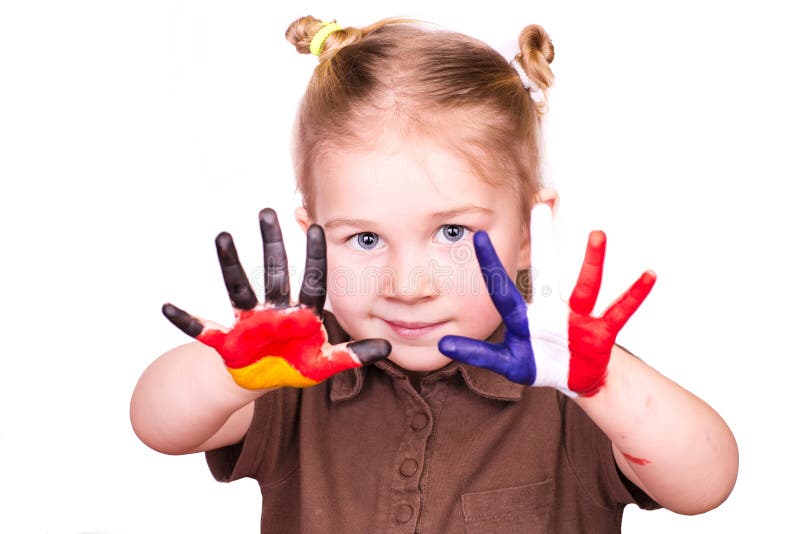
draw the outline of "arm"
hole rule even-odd
[[[174,348],[157,359],[144,371],[133,392],[130,409],[131,422],[136,435],[150,447],[165,454],[183,454],[208,450],[236,443],[242,440],[253,417],[253,401],[267,390],[249,390],[236,385],[215,350],[200,343],[196,342]]]
[[[306,267],[297,305],[290,305],[288,264],[277,217],[272,209],[264,209],[260,215],[265,264],[265,303],[259,303],[242,267],[230,234],[222,233],[215,239],[224,281],[236,316],[236,323],[229,329],[197,318],[170,304],[164,304],[163,313],[178,328],[200,341],[175,348],[154,361],[143,374],[134,391],[131,403],[131,420],[135,433],[149,446],[168,455],[198,452],[236,443],[243,439],[253,417],[255,399],[269,391],[283,387],[306,387],[316,385],[336,373],[363,365],[388,356],[392,346],[384,339],[363,340],[330,345],[322,318],[326,297],[326,244],[323,228],[312,224],[307,231]]]
[[[574,399],[612,441],[615,459],[621,471],[633,482],[663,506],[677,513],[696,514],[711,510],[723,502],[732,491],[738,471],[738,450],[733,434],[718,413],[702,400],[662,375],[616,344],[612,350],[604,386],[593,396],[581,396]]]
[[[553,278],[550,208],[542,204],[534,207],[531,218],[532,254],[538,273],[533,303],[528,307],[505,271],[486,234],[478,231],[474,236],[475,252],[494,303],[503,318],[506,328],[504,341],[497,345],[458,336],[444,336],[439,344],[440,351],[452,358],[491,369],[516,382],[532,386],[554,387],[575,400],[612,441],[615,458],[622,472],[661,505],[680,513],[691,514],[704,512],[720,504],[730,494],[738,468],[738,454],[734,438],[724,421],[707,404],[657,372],[614,343],[618,332],[647,296],[655,281],[655,274],[648,270],[622,295],[599,316],[591,315],[600,289],[605,251],[605,234],[593,231],[589,237],[584,262],[567,306],[558,297],[550,298],[541,288],[558,287]]]

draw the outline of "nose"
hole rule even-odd
[[[396,251],[393,255],[382,284],[382,293],[385,299],[411,304],[420,301],[433,299],[438,293],[434,279],[434,268],[431,256],[422,250],[411,250],[407,249]]]

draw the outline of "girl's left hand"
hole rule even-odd
[[[462,362],[490,369],[515,382],[526,385],[554,387],[569,396],[592,396],[602,388],[612,348],[618,332],[647,296],[655,282],[655,273],[646,270],[633,285],[598,317],[591,316],[600,288],[605,251],[605,234],[601,231],[591,231],[582,268],[568,305],[559,299],[553,265],[552,226],[552,210],[544,203],[534,206],[531,218],[531,251],[536,273],[533,303],[528,305],[503,267],[485,231],[477,231],[474,236],[474,246],[483,277],[491,297],[505,324],[505,335],[502,343],[496,344],[460,336],[444,336],[439,342],[439,350],[449,357]]]

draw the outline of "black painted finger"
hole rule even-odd
[[[259,217],[263,246],[265,294],[266,301],[271,303],[278,307],[288,307],[290,299],[290,289],[287,257],[277,214],[270,208],[265,208],[260,212]]]
[[[384,339],[366,339],[353,342],[347,344],[346,347],[352,351],[364,365],[366,365],[378,360],[386,358],[391,352],[392,348],[390,343]]]
[[[219,260],[225,285],[229,295],[232,305],[236,308],[242,310],[249,310],[254,308],[258,302],[255,294],[240,263],[236,249],[231,235],[226,232],[222,232],[217,237],[215,241]]]
[[[320,225],[312,224],[308,229],[305,271],[298,299],[301,304],[311,307],[321,318],[326,298],[326,245],[324,231]]]
[[[203,324],[196,318],[179,308],[169,303],[162,305],[162,312],[171,323],[188,335],[195,338],[200,335],[204,328]]]

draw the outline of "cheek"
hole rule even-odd
[[[438,279],[445,283],[440,284],[442,288],[453,287],[456,291],[457,295],[481,301],[489,301],[489,289],[483,276],[471,241],[454,245],[443,260],[442,267],[438,274],[443,274]],[[504,239],[500,237],[492,241],[495,250],[506,272],[509,276],[513,285],[519,265],[519,258],[520,244],[518,240]],[[490,277],[488,283],[496,288],[502,280]]]
[[[481,291],[483,283],[479,267],[471,241],[462,241],[446,248],[440,247],[432,250],[426,273],[435,292],[438,296],[450,299],[457,299],[473,297]]]
[[[466,335],[483,340],[493,333],[502,320],[500,315],[491,299],[490,292],[500,290],[500,279],[489,277],[488,285],[481,272],[480,267],[470,242],[469,246],[460,246],[454,247],[451,255],[455,260],[448,266],[454,276],[449,282],[455,290],[453,296],[457,300],[455,308],[459,310],[459,322]],[[492,243],[510,279],[510,283],[513,288],[518,266],[519,240],[498,238]]]
[[[360,266],[337,261],[337,257],[329,255],[327,296],[331,309],[346,330],[354,318],[362,317],[368,313],[376,294],[375,268]]]
[[[367,261],[359,258],[354,258],[350,255],[335,250],[328,253],[328,294],[332,299],[336,297],[351,298],[368,298],[379,293],[388,269],[372,264]]]
[[[438,296],[448,303],[446,307],[456,314],[463,325],[478,325],[493,323],[495,327],[499,317],[492,302],[486,282],[483,277],[471,243],[467,245],[456,245],[448,251],[437,258],[435,270],[431,272]]]
[[[490,336],[502,321],[501,317],[495,307],[484,283],[480,280],[481,284],[466,294],[459,297],[458,306],[459,313],[457,322],[459,331],[457,334],[478,339],[485,339]]]
[[[327,290],[328,296],[331,301],[338,300],[357,294],[358,290],[358,277],[355,270],[345,265],[329,264],[328,269]]]
[[[363,323],[368,311],[372,307],[369,298],[362,296],[355,292],[350,293],[344,292],[335,292],[329,291],[328,296],[328,302],[332,311],[341,327],[355,339],[363,338],[364,336],[359,325]]]

